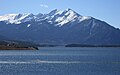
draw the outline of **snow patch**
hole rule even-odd
[[[64,17],[59,17],[55,20],[56,22],[60,22],[64,20],[65,17],[63,16]]]
[[[28,24],[27,27],[30,27],[31,25],[32,24]]]
[[[86,20],[90,19],[92,17],[87,16],[83,16],[80,18],[80,22]]]
[[[52,24],[52,21],[48,21],[48,23]]]
[[[94,20],[93,19],[93,23],[92,27],[93,29],[96,24]]]
[[[96,25],[95,20],[92,20],[92,25],[90,31],[90,36],[92,34],[92,30],[95,26]]]

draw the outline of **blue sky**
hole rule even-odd
[[[120,0],[0,0],[0,15],[12,13],[35,13],[33,14],[42,13],[47,13],[54,9],[64,10],[68,8],[70,8],[82,15],[87,16],[91,16],[101,20],[105,21],[110,24],[116,27],[119,27],[120,29]]]

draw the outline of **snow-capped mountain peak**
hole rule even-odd
[[[83,17],[71,9],[67,9],[62,11],[60,11],[56,9],[52,11],[48,14],[48,15],[46,19],[50,21],[52,21],[52,23],[54,23],[58,26],[64,26],[62,25],[66,24],[70,22],[73,22],[74,21],[80,17]]]
[[[1,16],[0,17],[0,21],[7,21],[11,23],[14,23],[15,17],[19,14],[9,14]]]
[[[29,13],[27,14],[9,14],[1,16],[0,17],[0,21],[4,21],[8,23],[9,23],[13,24],[12,23],[16,24],[20,24],[22,21],[26,19],[27,22],[27,19],[32,19],[29,17],[33,17],[33,14]]]
[[[56,13],[60,12],[58,11],[60,10],[56,9],[47,14],[50,16],[56,15]]]
[[[38,22],[46,20],[44,21],[46,21],[51,24],[56,25],[54,26],[59,26],[60,27],[69,23],[78,22],[80,22],[91,18],[92,17],[82,16],[80,15],[73,10],[68,8],[69,9],[61,10],[63,11],[56,9],[47,14],[41,14],[41,13],[37,15],[33,15],[32,13],[24,14],[9,14],[1,16],[0,17],[0,21],[5,21],[7,23],[15,24],[19,24],[25,22],[33,20]]]
[[[74,19],[75,19],[79,16],[75,14],[77,13],[72,12],[74,11],[68,10],[70,11],[65,11],[61,14],[65,14],[64,15],[57,18],[56,21],[57,22],[59,23],[56,25],[61,25],[61,26],[69,22],[74,21]]]

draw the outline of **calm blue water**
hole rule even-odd
[[[36,51],[31,50],[29,51],[17,51],[13,50],[9,51],[0,51],[0,75],[120,75],[120,48],[63,48],[57,47],[59,48],[40,48],[40,50]]]

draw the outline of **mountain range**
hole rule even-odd
[[[35,15],[31,13],[25,14],[8,14],[0,16],[0,40],[5,40],[9,39],[10,40],[29,41],[40,44],[81,44],[100,45],[120,45],[120,29],[114,27],[103,21],[102,21],[90,16],[83,16],[71,9],[67,9],[62,11],[56,9],[50,12],[51,13],[45,14],[40,13],[36,15]]]

